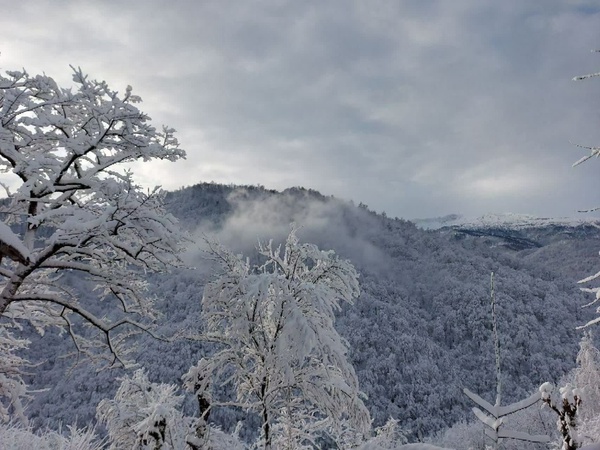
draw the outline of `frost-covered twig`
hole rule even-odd
[[[155,317],[152,301],[146,294],[145,271],[160,272],[180,264],[177,254],[184,238],[174,218],[165,212],[162,205],[164,194],[159,188],[145,192],[133,181],[133,175],[122,167],[123,163],[159,159],[175,161],[185,156],[170,128],[156,129],[149,123],[149,117],[133,105],[140,100],[128,88],[122,97],[105,83],[90,79],[78,68],[72,68],[76,89],[63,89],[49,76],[31,76],[23,71],[7,72],[0,76],[0,184],[4,186],[8,197],[1,209],[3,220],[0,224],[0,316],[14,321],[30,320],[38,330],[48,326],[64,327],[81,349],[108,350],[114,362],[127,363],[123,339],[134,329],[150,331]],[[105,300],[111,321],[93,314],[80,299],[81,295],[70,294],[60,273],[78,272],[99,298]],[[99,340],[92,341],[88,335],[82,336],[67,315],[67,310],[99,330]]]

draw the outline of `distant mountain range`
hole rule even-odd
[[[489,228],[505,228],[514,230],[552,226],[574,227],[590,225],[600,225],[600,218],[596,217],[547,218],[521,214],[506,213],[502,214],[488,214],[475,218],[470,218],[457,214],[452,214],[441,217],[433,218],[417,219],[411,220],[419,227],[425,229],[437,229],[445,227],[478,229]]]
[[[201,253],[202,237],[217,239],[234,250],[251,255],[258,239],[283,240],[292,221],[302,226],[299,237],[351,260],[359,271],[362,294],[355,306],[343,309],[336,326],[351,345],[351,357],[376,426],[395,416],[413,438],[428,435],[470,416],[470,404],[461,391],[465,386],[492,401],[495,389],[494,354],[491,336],[489,273],[495,272],[505,401],[521,399],[545,381],[556,381],[573,367],[581,333],[575,328],[594,317],[594,311],[579,308],[589,300],[577,287],[576,281],[599,270],[600,230],[590,223],[512,216],[489,216],[479,221],[464,221],[458,216],[413,222],[385,217],[365,208],[298,187],[281,192],[250,186],[228,186],[204,183],[167,194],[167,207],[198,242],[184,257],[192,268],[149,278],[150,289],[163,313],[162,329],[166,334],[180,328],[199,329],[198,316],[203,285],[212,277],[212,269]],[[64,375],[70,361],[59,360],[58,355],[73,351],[68,340],[51,333],[43,338],[30,336],[35,341],[29,356],[42,364],[32,369],[34,388],[50,388],[36,395],[29,410],[38,423],[79,420],[83,424],[92,418],[97,401],[114,393],[116,371],[97,374],[85,364]],[[142,337],[139,363],[148,369],[152,381],[177,382],[185,371],[212,348],[207,345],[186,341],[169,344]],[[231,428],[237,419],[254,420],[237,411],[216,411],[212,417],[225,428]],[[87,302],[94,304],[93,294],[88,294]]]

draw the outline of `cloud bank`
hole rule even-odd
[[[471,215],[509,211],[549,216],[574,215],[576,210],[597,205],[598,171],[593,162],[575,170],[570,165],[583,154],[571,142],[593,145],[599,141],[597,97],[600,85],[596,80],[572,83],[572,76],[597,71],[600,56],[588,52],[600,45],[597,25],[600,13],[597,2],[583,0],[538,2],[478,0],[376,1],[299,2],[275,0],[219,2],[209,1],[46,1],[11,4],[0,18],[4,38],[0,48],[0,69],[27,68],[31,73],[44,72],[69,83],[68,63],[76,65],[122,90],[129,83],[144,99],[143,109],[157,122],[174,126],[189,157],[186,162],[148,164],[134,167],[141,182],[149,185],[160,184],[171,189],[204,181],[264,185],[277,190],[299,185],[367,204],[373,209],[406,218],[434,216],[455,212]]]

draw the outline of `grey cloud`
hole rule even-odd
[[[291,229],[292,223],[299,227],[298,236],[304,242],[316,243],[323,250],[334,248],[341,257],[349,259],[358,267],[386,273],[389,267],[387,256],[378,248],[363,237],[358,237],[352,227],[376,228],[375,224],[370,225],[376,218],[361,209],[350,208],[343,202],[329,198],[318,198],[300,190],[289,190],[280,195],[254,197],[246,193],[244,189],[239,189],[230,194],[228,200],[232,206],[232,212],[223,223],[216,225],[210,220],[201,222],[193,233],[202,250],[199,257],[196,249],[190,252],[188,258],[197,265],[203,265],[203,257],[206,249],[205,240],[218,241],[234,251],[247,255],[253,254],[258,242],[267,243],[270,239],[277,245],[284,242]],[[353,220],[349,220],[349,216],[353,216]]]
[[[20,4],[2,16],[0,23],[9,33],[0,60],[1,67],[24,66],[68,76],[67,64],[73,63],[121,88],[130,83],[145,100],[143,107],[158,123],[165,122],[177,128],[189,160],[183,164],[150,166],[138,169],[143,180],[170,188],[211,180],[229,183],[260,183],[277,189],[301,185],[366,203],[393,216],[414,217],[460,212],[469,215],[507,211],[568,215],[579,201],[592,205],[597,179],[590,170],[571,171],[570,164],[580,156],[569,140],[591,145],[598,141],[596,96],[600,91],[599,82],[571,83],[573,75],[596,70],[600,59],[587,51],[599,45],[597,23],[600,12],[594,2],[549,0],[544,2],[456,0],[452,1],[295,2],[278,0],[241,2],[151,0],[143,2],[37,2],[35,7]],[[31,32],[23,34],[21,23],[29,23]]]

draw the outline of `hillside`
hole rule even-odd
[[[150,287],[163,313],[162,330],[166,335],[182,328],[198,329],[199,302],[204,284],[211,276],[211,268],[201,252],[202,235],[215,238],[239,252],[251,253],[258,239],[283,239],[292,221],[301,226],[300,237],[351,260],[361,274],[362,295],[355,305],[342,310],[336,326],[350,344],[352,358],[376,426],[391,416],[397,418],[413,438],[424,436],[453,424],[470,414],[470,406],[461,391],[465,386],[491,399],[495,386],[489,300],[489,272],[495,272],[505,400],[517,400],[547,380],[556,381],[573,366],[580,334],[574,328],[590,319],[592,311],[581,309],[587,298],[578,291],[575,281],[595,271],[599,232],[584,225],[544,226],[507,231],[501,236],[475,228],[424,230],[407,221],[376,214],[363,205],[358,206],[299,187],[279,193],[260,188],[202,184],[167,194],[167,207],[200,244],[191,246],[184,259],[195,269],[179,270],[170,275],[150,278]],[[87,422],[93,415],[96,402],[114,392],[116,370],[95,375],[87,363],[63,375],[73,360],[56,358],[73,350],[68,340],[50,333],[32,346],[31,360],[45,362],[31,370],[33,387],[50,389],[36,395],[29,408],[31,416],[39,421]],[[197,342],[185,341],[169,344],[141,337],[139,360],[154,381],[177,382],[183,373],[210,349]],[[244,415],[234,411],[215,412],[214,419],[227,428]],[[516,239],[536,245],[498,245]],[[91,293],[87,301],[95,303]]]

